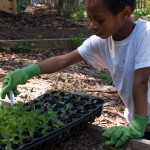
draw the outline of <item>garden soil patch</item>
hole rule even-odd
[[[20,91],[20,95],[14,98],[17,101],[22,101],[27,102],[43,94],[48,90],[53,89],[58,89],[69,90],[75,92],[80,92],[91,95],[100,97],[114,102],[113,103],[103,107],[103,110],[101,116],[96,118],[93,124],[104,127],[110,127],[116,125],[126,125],[123,115],[124,106],[121,101],[120,98],[112,85],[108,85],[106,81],[98,78],[99,71],[95,69],[90,65],[86,62],[82,62],[56,73],[51,74],[47,74],[38,76],[31,79],[24,85],[19,85],[18,90]],[[56,38],[68,38],[71,36],[77,36],[83,34],[84,38],[90,36],[92,33],[88,26],[88,21],[76,21],[70,20],[60,16],[52,16],[47,14],[38,16],[29,14],[21,15],[14,15],[0,12],[0,39],[3,40],[26,39],[33,39]],[[35,63],[50,57],[63,54],[69,52],[70,49],[66,50],[60,49],[48,49],[40,51],[34,51],[18,53],[10,52],[11,51],[6,52],[0,51],[0,88],[2,85],[2,81],[4,76],[11,71],[15,69],[23,67],[32,63]],[[101,146],[96,139],[92,139],[85,130],[70,138],[56,146],[53,150],[98,150]]]
[[[89,21],[87,20],[80,20],[76,21],[74,20],[68,19],[62,16],[47,14],[32,14],[28,13],[22,14],[10,14],[0,11],[0,39],[3,40],[10,40],[29,39],[48,39],[65,38],[69,38],[73,36],[79,36],[88,37],[93,34],[92,33],[91,29],[89,27]]]

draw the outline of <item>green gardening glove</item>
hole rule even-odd
[[[21,69],[17,69],[11,72],[7,75],[5,76],[2,84],[1,97],[3,100],[7,94],[8,98],[9,96],[9,92],[11,89],[14,94],[14,96],[16,96],[20,93],[19,92],[17,89],[17,85],[21,84],[25,84],[26,83],[28,79],[32,78],[32,77],[40,74],[40,69],[38,65],[37,64],[34,64],[30,65]]]
[[[133,138],[139,138],[144,136],[145,129],[147,125],[148,121],[148,118],[142,117],[135,114],[134,117],[133,121],[132,122],[129,126],[115,126],[111,128],[105,128],[101,131],[103,132],[102,136],[106,137],[107,138],[109,139],[105,142],[106,147],[107,146],[115,146],[115,148],[118,148],[125,144],[128,139]]]

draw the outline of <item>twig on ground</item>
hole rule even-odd
[[[117,91],[104,90],[106,91],[99,89],[84,89],[85,92],[96,92],[109,93],[117,93]]]

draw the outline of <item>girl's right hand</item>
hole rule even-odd
[[[6,95],[9,97],[9,91],[12,90],[12,91],[15,97],[16,96],[19,94],[19,90],[18,92],[17,87],[20,84],[25,84],[28,80],[29,79],[32,77],[40,74],[40,69],[38,65],[37,64],[33,64],[31,65],[30,65],[21,69],[17,69],[11,72],[7,75],[5,76],[2,84],[1,97],[3,99],[5,99]]]

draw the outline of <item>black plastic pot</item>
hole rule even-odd
[[[42,134],[42,130],[41,132],[39,128],[34,132],[33,139],[26,139],[25,143],[21,145],[18,148],[18,145],[13,145],[14,150],[50,150],[55,144],[60,142],[66,138],[78,132],[86,126],[88,122],[93,122],[96,117],[101,115],[103,104],[108,102],[98,97],[93,97],[81,94],[75,93],[74,93],[67,91],[56,90],[54,91],[49,91],[42,95],[36,98],[28,104],[25,104],[24,107],[29,107],[31,102],[33,106],[34,105],[38,106],[39,107],[34,107],[34,109],[42,109],[42,113],[46,113],[47,109],[51,109],[61,116],[58,116],[58,120],[63,122],[65,124],[61,127],[57,128],[52,128],[52,123],[50,120],[47,125],[51,127],[47,129],[45,134]],[[0,146],[0,150],[4,150],[3,146]],[[62,111],[67,114],[62,114],[62,112],[60,111]],[[63,109],[65,110],[60,110]]]

